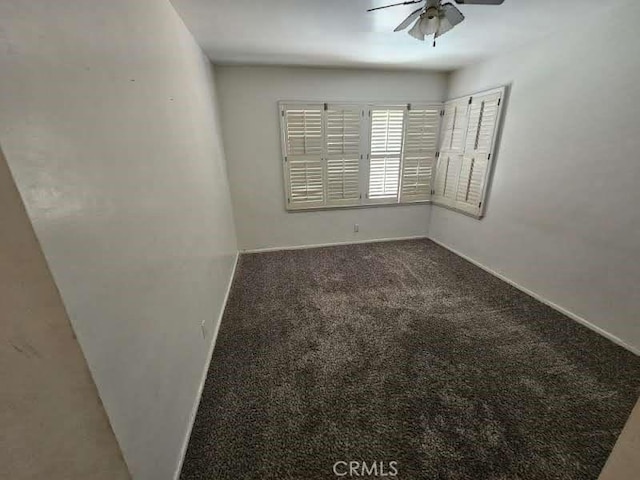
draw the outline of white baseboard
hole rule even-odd
[[[196,415],[197,413],[212,357],[218,333],[226,307],[238,263],[240,252],[236,252],[233,268],[227,287],[222,307],[215,328],[212,335],[211,342],[207,356],[207,360],[203,370],[202,376],[198,390],[198,392],[189,420],[188,430],[182,446],[178,463],[173,479],[178,480],[184,460],[188,446]]]
[[[279,251],[294,250],[319,248],[324,247],[344,245],[361,244],[397,241],[423,239],[427,239],[427,235],[421,235],[417,236],[412,236],[388,238],[383,238],[364,240],[360,240],[328,243],[307,245],[285,246],[242,250],[242,253],[259,253]]]
[[[618,337],[597,326],[580,316],[551,301],[531,290],[521,285],[464,254],[449,246],[437,240],[430,238],[430,240],[448,250],[456,255],[461,257],[470,262],[494,276],[509,284],[530,296],[579,323],[610,340],[620,346],[628,350],[636,355],[640,356],[640,349],[630,345],[625,342]]]

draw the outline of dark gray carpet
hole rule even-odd
[[[337,478],[331,469],[336,461],[386,462],[397,461],[398,479],[534,479],[596,479],[640,392],[640,359],[589,330],[431,242],[426,240],[346,246],[242,256],[219,334],[181,476],[182,480],[317,479]]]

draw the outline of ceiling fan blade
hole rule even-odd
[[[367,12],[375,11],[376,10],[384,9],[396,6],[413,4],[422,2],[425,0],[409,0],[411,1],[406,1],[402,2],[374,8],[368,9]]]
[[[461,11],[452,4],[448,3],[443,5],[442,6],[441,13],[448,21],[451,25],[453,27],[457,25],[462,22],[465,18]]]
[[[394,31],[397,32],[403,30],[411,24],[411,22],[419,16],[423,9],[422,7],[413,12],[400,24],[396,27]]]
[[[503,0],[456,0],[454,1],[458,4],[480,5],[500,5],[505,1]]]
[[[434,38],[437,38],[447,32],[460,23],[465,19],[464,15],[451,3],[443,4],[440,13],[440,27]]]

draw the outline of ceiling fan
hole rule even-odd
[[[464,20],[464,15],[451,3],[442,4],[440,0],[411,0],[384,6],[369,9],[368,12],[403,5],[415,4],[424,2],[425,4],[410,14],[394,31],[397,32],[405,29],[416,19],[415,23],[408,33],[415,38],[424,42],[424,37],[433,34],[434,36],[433,46],[435,46],[437,38],[450,30]],[[480,5],[501,5],[505,0],[454,0],[457,4]]]

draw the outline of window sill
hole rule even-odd
[[[292,209],[285,209],[287,213],[302,213],[316,211],[330,211],[335,210],[358,209],[376,208],[385,207],[417,206],[431,204],[432,200],[423,200],[425,201],[408,202],[400,203],[396,202],[390,203],[375,203],[358,205],[342,206],[327,206]]]
[[[484,212],[479,214],[475,214],[459,208],[449,205],[444,204],[437,202],[429,202],[433,204],[432,205],[464,215],[472,218],[477,220],[481,220],[484,216]]]

